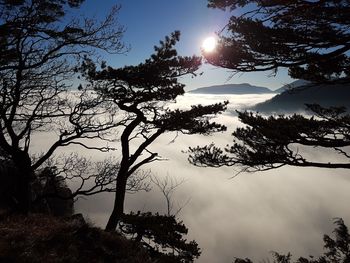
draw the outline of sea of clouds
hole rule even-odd
[[[144,169],[150,169],[153,175],[161,179],[168,176],[185,181],[174,194],[175,205],[181,206],[189,200],[178,216],[189,229],[188,239],[197,241],[202,250],[202,256],[195,262],[232,262],[235,257],[247,257],[259,261],[272,257],[270,251],[285,253],[290,252],[295,256],[319,255],[323,248],[322,237],[324,233],[332,234],[332,218],[341,217],[350,225],[350,211],[348,205],[350,198],[350,172],[343,169],[325,169],[285,167],[271,171],[246,174],[242,173],[235,177],[236,172],[233,167],[213,168],[201,168],[188,164],[187,155],[184,151],[190,146],[205,145],[213,142],[219,146],[225,146],[232,141],[231,133],[237,127],[242,125],[237,118],[236,109],[241,110],[272,97],[274,95],[211,95],[187,94],[178,99],[175,107],[186,108],[193,104],[207,104],[229,100],[228,110],[214,119],[228,126],[228,132],[214,134],[210,136],[165,134],[152,145],[151,149],[169,160],[148,164]],[[87,216],[91,222],[101,227],[105,226],[113,205],[113,194],[100,194],[86,199],[79,199],[76,205],[76,212],[80,212]],[[126,211],[150,211],[164,213],[166,209],[165,197],[154,186],[152,191],[126,195]],[[327,154],[323,154],[319,149],[312,149],[308,154],[320,160],[328,162],[338,157]],[[50,135],[37,137],[39,148],[46,144]],[[85,152],[94,159],[104,159],[108,154]],[[119,158],[119,151],[111,154]],[[114,145],[118,148],[118,142]]]

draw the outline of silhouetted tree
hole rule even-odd
[[[166,210],[165,215],[169,216],[173,216],[177,217],[178,215],[185,206],[189,203],[190,199],[189,197],[184,203],[175,205],[173,196],[175,191],[180,186],[184,183],[184,180],[178,180],[167,175],[165,178],[160,179],[154,176],[150,178],[152,182],[155,185],[162,194],[165,200],[166,204]]]
[[[123,233],[129,236],[132,236],[133,240],[140,242],[149,250],[152,257],[160,258],[166,262],[193,262],[194,259],[200,257],[200,250],[197,243],[194,241],[187,242],[187,240],[183,239],[183,235],[187,234],[188,230],[182,222],[177,222],[175,216],[154,214],[150,213],[136,213],[124,214],[120,223],[121,227],[120,228]]]
[[[350,262],[350,236],[347,227],[342,219],[338,218],[339,219],[335,219],[334,223],[336,226],[333,232],[335,236],[334,239],[327,235],[324,235],[324,247],[325,251],[322,256],[318,257],[311,256],[308,258],[301,257],[294,263],[345,263]],[[274,263],[291,263],[292,257],[290,253],[286,255],[282,255],[276,252],[273,252]],[[237,258],[233,263],[252,263],[251,259],[241,259]]]
[[[325,109],[317,105],[307,105],[316,115],[316,117],[307,117],[297,114],[290,116],[274,116],[266,117],[248,112],[239,112],[238,116],[243,123],[248,126],[238,128],[233,132],[234,140],[233,145],[223,150],[213,144],[207,146],[190,148],[190,162],[199,166],[210,166],[214,167],[239,165],[244,166],[243,171],[256,171],[267,170],[287,165],[303,167],[338,168],[350,169],[350,155],[348,151],[348,146],[350,146],[350,115],[345,113],[344,108],[335,108]],[[332,150],[336,153],[340,155],[337,162],[326,161],[326,162],[306,157],[309,150],[313,151],[315,147]]]
[[[0,0],[0,148],[13,162],[19,170],[20,177],[14,197],[16,201],[18,210],[25,213],[30,210],[31,198],[31,183],[35,176],[34,172],[51,157],[58,147],[76,144],[88,147],[86,141],[76,140],[99,138],[103,139],[107,130],[119,124],[114,121],[112,108],[100,107],[107,102],[101,101],[99,96],[87,91],[76,93],[70,92],[73,81],[77,76],[75,72],[80,59],[86,55],[94,57],[94,51],[98,49],[114,53],[124,52],[125,48],[121,40],[124,30],[118,23],[116,19],[119,8],[115,7],[103,22],[85,18],[80,19],[67,16],[72,8],[78,8],[84,0],[20,0],[16,1]],[[38,132],[52,132],[52,140],[48,148],[44,149],[42,155],[32,156],[33,137]],[[109,150],[104,147],[90,147],[101,150]]]
[[[197,70],[202,60],[198,57],[184,57],[178,56],[174,46],[179,39],[180,32],[175,32],[171,36],[160,42],[160,46],[155,48],[155,53],[143,63],[136,66],[128,66],[116,69],[108,67],[98,71],[95,65],[87,61],[85,69],[95,89],[107,99],[111,99],[125,115],[125,126],[121,132],[121,156],[120,167],[116,179],[116,191],[114,207],[106,228],[108,230],[114,230],[123,214],[124,210],[125,188],[129,177],[143,165],[160,159],[159,155],[148,148],[162,134],[168,132],[180,132],[186,134],[208,134],[218,131],[224,131],[226,127],[210,121],[210,117],[224,110],[227,102],[206,106],[199,105],[193,106],[188,110],[169,109],[165,103],[174,101],[176,97],[184,93],[184,85],[178,82],[178,78],[185,75],[192,74]]]
[[[348,29],[350,25],[350,5],[349,1],[329,0],[306,1],[280,0],[273,1],[253,0],[209,0],[208,6],[214,8],[228,9],[242,15],[233,15],[230,20],[220,38],[219,45],[215,51],[205,54],[207,61],[212,64],[239,72],[251,72],[271,70],[275,71],[281,67],[289,68],[289,74],[294,78],[320,82],[331,81],[338,77],[343,81],[349,82],[350,68],[349,49],[350,51],[350,33]]]
[[[244,13],[238,16],[232,16],[227,26],[227,31],[223,32],[216,51],[204,54],[209,63],[231,69],[235,72],[251,72],[269,70],[277,71],[281,67],[289,68],[290,77],[310,80],[315,85],[326,83],[339,83],[350,86],[350,60],[349,56],[350,44],[349,20],[350,8],[350,1],[301,1],[209,0],[209,7],[227,8],[234,10],[241,8]],[[279,167],[285,165],[322,167],[329,168],[350,168],[348,147],[350,143],[350,116],[345,114],[345,108],[334,108],[326,109],[316,105],[308,105],[317,117],[306,118],[300,115],[271,117],[265,118],[258,114],[253,114],[246,112],[239,112],[239,119],[248,126],[238,129],[233,133],[234,139],[233,145],[223,150],[213,145],[191,148],[189,161],[199,166],[243,165],[245,171],[264,170]],[[306,159],[303,153],[304,146],[331,149],[345,158],[339,163],[321,162]]]

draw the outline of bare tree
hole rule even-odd
[[[33,202],[35,205],[46,200],[51,198],[74,201],[83,196],[89,196],[104,192],[116,192],[115,181],[115,177],[120,167],[120,163],[114,158],[110,157],[106,158],[102,161],[93,161],[89,158],[81,156],[77,153],[71,153],[52,158],[45,162],[44,168],[38,170],[37,173],[38,180],[36,185],[37,189]],[[127,193],[133,193],[141,191],[150,191],[150,171],[137,170],[129,179],[126,188]],[[69,182],[70,193],[65,192],[62,196],[62,185],[66,187],[66,182]]]
[[[31,202],[31,183],[35,177],[34,173],[59,147],[76,144],[95,149],[107,151],[109,147],[90,147],[83,141],[76,139],[105,139],[106,131],[120,124],[115,120],[113,107],[104,105],[109,101],[102,101],[100,96],[87,91],[76,93],[70,91],[77,76],[76,70],[80,60],[85,56],[96,58],[95,50],[99,49],[112,53],[120,53],[126,50],[121,40],[124,30],[116,20],[119,7],[115,7],[103,21],[97,21],[93,19],[70,19],[66,16],[72,8],[78,8],[84,0],[23,0],[21,1],[0,1],[0,147],[11,159],[20,171],[20,178],[15,195],[18,211],[25,213],[30,210]],[[33,134],[38,132],[51,132],[53,140],[50,146],[35,160],[31,157],[33,141]]]
[[[190,202],[190,198],[188,198],[183,204],[177,203],[175,207],[174,198],[174,193],[185,181],[184,179],[178,180],[175,178],[171,177],[168,175],[164,178],[160,179],[155,176],[152,176],[151,179],[152,183],[158,188],[164,197],[166,202],[166,215],[169,216],[173,216],[177,217],[178,215],[186,205]]]

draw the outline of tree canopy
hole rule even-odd
[[[197,243],[194,241],[186,242],[188,241],[182,237],[188,233],[188,230],[182,222],[177,222],[175,216],[154,214],[150,213],[142,213],[138,212],[138,213],[125,214],[122,219],[121,227],[121,231],[128,236],[132,236],[135,241],[141,242],[149,251],[151,255],[159,257],[160,254],[163,260],[167,262],[193,262],[194,259],[199,257],[201,253]]]
[[[232,16],[226,28],[219,36],[219,44],[215,52],[204,53],[206,60],[211,64],[231,69],[235,72],[252,72],[270,70],[276,71],[281,67],[288,67],[290,76],[311,81],[313,85],[319,85],[323,83],[338,83],[349,86],[349,77],[350,61],[349,57],[350,41],[349,23],[350,1],[263,1],[209,0],[209,7],[235,10],[239,9],[242,14]],[[297,114],[290,116],[283,115],[266,117],[260,114],[255,114],[248,112],[238,112],[238,117],[246,125],[233,131],[234,143],[223,150],[213,144],[202,147],[190,148],[190,162],[200,166],[226,166],[241,165],[244,171],[266,170],[287,165],[306,167],[310,166],[326,168],[350,168],[348,148],[350,144],[350,116],[343,107],[325,109],[319,105],[308,105],[314,116],[308,117]],[[320,149],[330,150],[339,155],[337,161],[312,160],[306,153],[305,148],[314,151]]]
[[[265,117],[259,114],[254,114],[250,112],[239,112],[238,116],[243,123],[248,126],[237,128],[233,133],[234,140],[232,145],[223,150],[213,144],[203,147],[198,147],[190,148],[191,155],[189,161],[199,166],[228,166],[239,165],[243,166],[245,171],[256,171],[267,170],[287,165],[302,167],[339,168],[349,169],[350,165],[349,160],[350,156],[347,152],[347,147],[350,146],[350,115],[343,113],[346,111],[341,108],[335,108],[325,109],[317,105],[308,105],[317,116],[311,118],[296,114],[289,116],[275,116]],[[315,151],[315,148],[320,149],[330,149],[339,155],[339,161],[333,162],[324,162],[310,159],[310,156],[307,157],[307,150]]]
[[[319,82],[330,81],[340,77],[344,81],[349,81],[350,69],[350,60],[349,56],[350,44],[350,33],[348,29],[350,24],[350,2],[346,0],[310,1],[279,0],[275,1],[255,0],[209,0],[208,7],[215,8],[228,9],[235,12],[221,34],[218,47],[215,52],[205,54],[207,61],[212,64],[239,72],[252,72],[270,70],[275,71],[281,67],[287,67],[291,77]]]

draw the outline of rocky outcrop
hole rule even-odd
[[[74,210],[74,202],[71,191],[65,182],[64,178],[55,176],[49,168],[45,168],[39,173],[35,177],[31,184],[32,194],[32,211],[37,212],[51,214],[55,216],[68,216],[73,214]],[[16,206],[17,187],[20,179],[20,175],[18,170],[15,166],[12,161],[1,157],[0,162],[0,218],[2,213],[3,214],[11,213]]]

